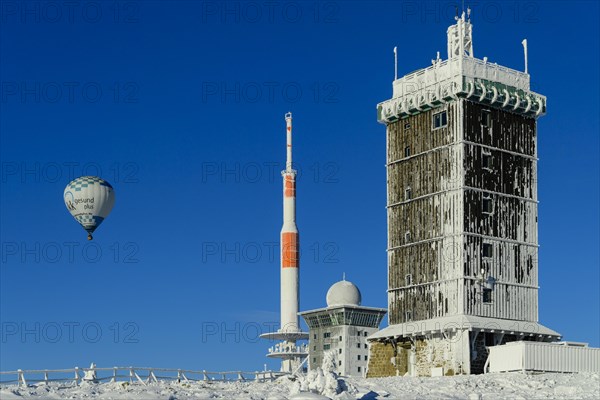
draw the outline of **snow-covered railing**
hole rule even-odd
[[[100,382],[104,381],[137,383],[144,385],[162,380],[175,380],[179,382],[204,381],[270,381],[289,373],[276,371],[227,371],[221,372],[160,368],[139,367],[85,368],[76,367],[72,369],[37,370],[0,371],[0,385],[16,384],[20,386],[26,386],[33,383],[70,382],[76,385],[84,381],[93,382]],[[4,377],[12,377],[15,379],[8,379]]]

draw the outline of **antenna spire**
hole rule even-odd
[[[395,66],[395,78],[393,79],[397,80],[398,79],[397,68],[397,46],[395,46],[394,49]]]

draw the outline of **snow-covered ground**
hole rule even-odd
[[[600,399],[600,378],[598,374],[537,374],[505,373],[473,376],[439,377],[425,378],[397,377],[371,379],[355,378],[340,378],[341,386],[348,390],[334,396],[335,399],[362,399],[366,400],[385,399],[492,399],[496,400],[507,399],[513,400],[518,399]],[[5,386],[0,389],[0,400],[7,400],[35,398],[46,399],[91,399],[140,400],[155,399],[174,400],[179,399],[290,400],[325,398],[304,393],[297,393],[299,382],[292,382],[287,376],[273,382],[192,382],[188,383],[162,382],[147,385],[123,383],[123,382],[98,384],[86,383],[76,386],[53,384],[46,385],[42,384],[25,388],[14,386]]]

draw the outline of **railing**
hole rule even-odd
[[[467,76],[473,78],[480,78],[516,87],[522,90],[530,91],[530,79],[529,75],[523,72],[475,58],[466,56],[461,59],[460,57],[435,62],[434,65],[415,71],[398,79],[393,82],[393,93],[392,98],[413,94],[420,90],[425,90],[430,87],[443,84],[448,81],[453,81],[456,77]]]
[[[26,386],[31,383],[70,382],[76,385],[84,381],[93,382],[100,382],[105,381],[116,382],[120,381],[144,385],[161,380],[166,381],[190,382],[195,381],[272,381],[289,373],[270,371],[235,371],[215,372],[203,370],[199,371],[179,369],[136,367],[88,368],[76,367],[72,369],[38,370],[28,370],[4,371],[0,372],[0,385],[16,384],[20,386]],[[6,379],[5,376],[12,377],[16,379]]]
[[[309,345],[288,345],[281,343],[269,348],[268,351],[270,354],[275,353],[308,353],[309,349]]]

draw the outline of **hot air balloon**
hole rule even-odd
[[[93,240],[92,234],[110,213],[115,203],[115,195],[113,187],[106,181],[101,178],[94,176],[82,176],[71,181],[66,187],[64,191],[64,200],[67,208],[71,214],[88,233],[88,240]]]

